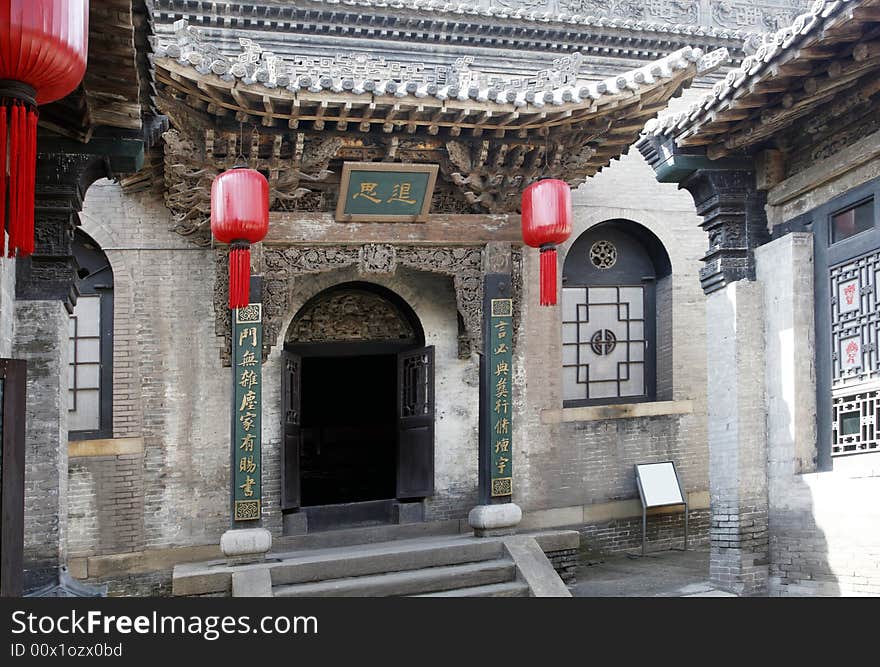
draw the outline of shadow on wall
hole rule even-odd
[[[773,509],[771,524],[772,579],[771,595],[809,595],[832,596],[880,595],[880,479],[864,460],[852,460],[833,471],[794,476],[787,485],[785,497]],[[859,455],[853,459],[864,459],[866,455]]]
[[[780,360],[793,358],[795,347],[793,327],[787,327],[768,340],[767,353],[769,362],[776,356],[780,363],[767,363],[768,411],[769,569],[768,592],[769,596],[839,596],[841,592],[824,530],[828,523],[822,512],[822,498],[815,497],[815,485],[822,477],[831,482],[832,473],[803,473],[801,466],[812,466],[812,462],[799,462],[796,444],[804,438],[816,443],[816,432],[813,424],[799,424],[789,406],[798,406],[797,395],[802,389],[796,386],[795,373]],[[782,394],[774,397],[774,390]],[[815,391],[812,386],[805,391]],[[771,376],[775,369],[776,377]]]

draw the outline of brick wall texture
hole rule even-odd
[[[176,546],[216,543],[227,526],[229,389],[228,370],[221,366],[213,314],[214,254],[169,231],[172,221],[159,196],[148,193],[124,195],[117,185],[101,180],[88,191],[82,214],[83,227],[106,252],[114,272],[115,298],[114,365],[114,437],[144,437],[144,454],[71,459],[69,474],[69,546],[72,556],[102,555]],[[705,443],[705,386],[704,315],[696,273],[705,241],[687,196],[656,183],[648,166],[634,152],[576,191],[575,237],[601,221],[623,218],[637,222],[658,236],[670,254],[674,273],[658,285],[658,399],[693,399],[693,414],[545,426],[540,423],[541,410],[561,407],[561,333],[557,309],[541,309],[536,305],[537,253],[526,252],[525,302],[516,360],[515,429],[516,500],[526,511],[635,498],[633,463],[673,458],[689,492],[707,489],[707,451]],[[457,359],[455,298],[450,279],[404,270],[374,279],[400,294],[415,310],[425,330],[427,343],[437,346],[436,492],[424,508],[428,520],[463,519],[477,502],[478,359]],[[280,354],[279,346],[264,364],[264,511],[267,527],[280,535],[280,429],[278,425]],[[306,277],[297,282],[286,321],[313,295],[341,281],[361,279],[352,269]]]
[[[642,517],[610,520],[609,521],[585,526],[579,529],[582,550],[587,558],[640,550],[642,543]],[[648,516],[646,529],[647,545],[647,552],[682,548],[684,544],[684,512]],[[703,547],[709,543],[710,510],[690,510],[688,518],[688,548]]]
[[[705,301],[696,276],[706,241],[688,194],[656,182],[650,169],[634,150],[581,186],[574,194],[574,228],[571,240],[560,249],[560,269],[575,238],[598,223],[621,218],[638,223],[658,237],[671,259],[672,275],[658,284],[658,400],[693,400],[692,414],[567,423],[552,425],[542,423],[541,411],[562,406],[561,349],[561,326],[558,309],[539,307],[537,296],[538,253],[525,251],[526,272],[522,324],[515,360],[519,393],[514,397],[517,413],[516,467],[517,501],[525,511],[637,498],[632,464],[673,459],[680,471],[687,492],[708,490],[708,449],[706,445],[706,393]]]
[[[880,595],[880,454],[862,454],[834,459],[832,470],[816,471],[817,438],[815,421],[816,399],[814,341],[815,320],[813,238],[810,234],[788,234],[764,246],[756,253],[758,283],[764,290],[766,363],[765,374],[767,429],[767,469],[769,496],[769,570],[768,593],[775,596],[812,595]],[[844,190],[858,183],[844,181],[836,186]]]

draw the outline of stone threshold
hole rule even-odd
[[[621,519],[641,518],[642,508],[639,498],[611,502],[524,512],[523,518],[517,529],[524,531],[583,526]],[[708,490],[688,492],[689,511],[710,509],[710,498]],[[666,514],[684,514],[681,506],[650,508],[647,513],[651,516]]]
[[[140,454],[144,452],[144,442],[142,437],[127,437],[123,438],[96,439],[86,440],[72,440],[68,442],[68,458],[97,457]]]
[[[555,409],[546,409],[541,411],[541,422],[548,425],[562,423],[659,416],[689,414],[693,414],[693,400],[680,400],[678,401],[661,401],[634,403]]]

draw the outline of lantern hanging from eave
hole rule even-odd
[[[34,207],[37,123],[38,118],[37,105],[49,103],[65,97],[79,85],[85,73],[87,58],[89,0],[0,0],[0,166],[0,221],[9,233],[8,256],[28,256],[34,251]],[[3,239],[0,233],[0,255],[3,251]]]
[[[571,190],[566,182],[556,179],[542,179],[525,188],[522,197],[521,215],[523,240],[529,246],[540,249],[540,304],[545,306],[556,305],[557,283],[557,257],[556,246],[568,239],[571,233],[572,207]]]
[[[269,188],[267,179],[258,171],[241,167],[235,167],[218,175],[213,181],[211,193],[211,230],[218,242],[230,244],[229,257],[229,308],[234,309],[247,306],[249,302],[250,264],[250,244],[260,242],[268,233]]]

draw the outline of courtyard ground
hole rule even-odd
[[[729,593],[718,590],[709,584],[709,549],[673,550],[648,553],[645,557],[638,554],[618,554],[582,562],[577,571],[577,583],[569,587],[573,596],[578,597],[734,597]]]

